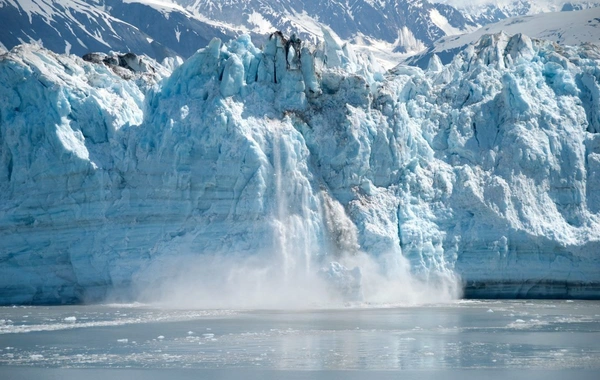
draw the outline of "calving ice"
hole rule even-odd
[[[60,303],[123,297],[206,306],[307,306],[335,302],[393,303],[435,301],[456,297],[466,285],[467,295],[597,297],[600,268],[600,69],[597,46],[564,47],[519,35],[487,34],[444,66],[434,55],[427,70],[401,65],[387,73],[370,58],[355,53],[327,30],[324,42],[315,48],[274,33],[262,50],[254,46],[247,35],[225,44],[216,39],[173,70],[141,56],[135,66],[120,67],[115,59],[101,57],[91,62],[25,44],[0,57],[0,142],[0,303]]]

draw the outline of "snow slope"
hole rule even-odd
[[[577,45],[585,43],[593,43],[598,44],[600,40],[600,8],[592,8],[586,10],[567,12],[555,12],[510,18],[496,23],[485,26],[471,33],[442,38],[434,43],[432,47],[421,53],[407,59],[406,63],[415,64],[421,67],[426,67],[431,56],[435,54],[445,63],[450,62],[455,54],[459,52],[469,45],[476,43],[483,35],[503,32],[510,35],[521,33],[533,38],[551,41],[564,45]]]
[[[526,0],[466,1],[440,0],[438,2],[454,6],[468,19],[480,25],[485,25],[497,22],[507,18],[553,12],[567,12],[588,9],[600,6],[600,2],[578,0],[574,1],[556,0]]]
[[[205,46],[213,37],[226,38],[234,37],[238,33],[224,27],[204,22],[195,18],[181,7],[157,0],[149,1],[145,4],[118,0],[61,0],[57,1],[43,0],[0,0],[0,20],[4,24],[0,31],[0,42],[8,49],[22,43],[37,43],[55,52],[76,54],[81,56],[89,52],[129,51],[139,54],[145,54],[159,60],[169,57],[179,56],[188,57],[198,49]]]
[[[427,71],[402,65],[387,74],[372,69],[373,64],[329,37],[318,50],[273,34],[263,51],[254,46],[247,35],[224,45],[216,39],[172,72],[142,57],[128,60],[135,70],[58,55],[27,44],[0,57],[0,303],[60,303],[102,298],[110,293],[178,297],[205,307],[208,297],[245,301],[264,294],[272,301],[322,302],[325,294],[362,302],[412,302],[456,296],[456,284],[465,283],[469,294],[492,296],[529,296],[598,297],[600,266],[600,78],[599,51],[595,46],[564,47],[519,36],[499,34],[484,37],[445,66],[435,59]]]

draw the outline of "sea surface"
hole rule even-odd
[[[600,301],[494,301],[463,301],[453,303],[419,306],[385,305],[355,305],[340,309],[294,310],[181,310],[138,304],[38,307],[0,307],[0,379],[208,379],[359,379],[414,378],[451,380],[488,378],[507,379],[600,379]]]

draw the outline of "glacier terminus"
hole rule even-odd
[[[460,297],[569,297],[596,298],[600,296],[600,49],[594,44],[566,47],[520,34],[489,33],[460,52],[446,66],[433,54],[426,69],[400,65],[387,72],[371,57],[356,53],[329,30],[323,30],[324,41],[315,46],[275,32],[260,49],[245,34],[225,44],[216,38],[184,62],[170,57],[161,62],[132,54],[59,55],[34,45],[20,45],[0,55],[0,304],[74,303],[118,297],[223,306],[227,300],[241,306],[306,305],[335,302],[412,302]]]

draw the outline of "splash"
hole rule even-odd
[[[253,236],[252,241],[264,240],[266,248],[233,252],[182,252],[156,260],[136,278],[140,301],[157,303],[162,306],[179,308],[250,309],[262,308],[273,309],[337,308],[351,306],[406,305],[448,301],[459,296],[458,280],[450,275],[422,278],[411,272],[409,260],[403,257],[399,248],[392,252],[382,252],[375,256],[361,251],[358,230],[343,205],[332,196],[325,185],[311,175],[307,165],[309,152],[295,135],[297,131],[290,124],[282,123],[270,130],[270,137],[263,147],[269,164],[267,177],[270,203],[266,207],[265,223],[269,226],[263,236]]]

